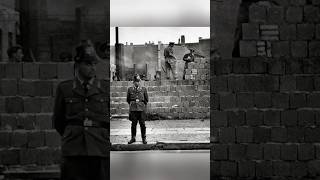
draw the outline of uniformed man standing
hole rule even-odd
[[[146,128],[145,124],[146,116],[146,108],[148,101],[148,97],[147,90],[145,87],[141,87],[140,83],[140,79],[141,80],[139,75],[135,75],[134,78],[133,82],[133,86],[128,88],[127,97],[127,101],[129,105],[129,120],[132,122],[131,127],[131,140],[127,143],[130,144],[136,142],[136,127],[138,122],[139,122],[141,131],[141,135],[143,144],[147,144],[146,137]]]
[[[170,79],[170,71],[172,71],[173,79],[176,80],[177,80],[176,65],[176,61],[177,61],[175,56],[174,55],[173,49],[174,45],[174,42],[170,42],[168,46],[164,49],[165,65],[167,79]]]
[[[197,54],[195,54],[195,50],[193,48],[189,48],[189,50],[190,52],[184,55],[183,59],[185,62],[184,70],[183,74],[183,78],[185,81],[186,70],[188,69],[188,65],[190,62],[194,62],[194,60],[195,56],[203,58],[204,56]]]
[[[61,180],[104,180],[109,179],[109,139],[108,106],[109,102],[108,89],[108,85],[107,81],[96,79],[96,65],[98,60],[95,54],[88,54],[84,46],[77,47],[77,54],[75,58],[75,70],[76,74],[74,79],[62,82],[58,86],[56,92],[53,120],[54,127],[61,136],[61,149],[62,153],[61,176]]]

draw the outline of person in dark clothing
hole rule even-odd
[[[168,46],[164,50],[165,66],[166,73],[167,79],[170,79],[170,71],[172,71],[173,79],[176,80],[177,80],[176,64],[177,60],[175,56],[174,55],[173,48],[174,46],[174,42],[170,42]]]
[[[139,75],[135,75],[134,78],[133,82],[133,86],[128,88],[127,97],[127,101],[129,105],[129,120],[132,122],[131,127],[131,140],[127,143],[130,144],[136,142],[136,127],[138,122],[139,122],[141,131],[141,135],[143,144],[147,144],[146,137],[146,128],[145,124],[146,116],[146,108],[148,101],[148,95],[147,90],[145,87],[141,87],[140,82],[141,80]]]
[[[96,79],[96,65],[98,61],[97,57],[93,54],[87,53],[85,47],[81,46],[77,48],[77,54],[74,59],[75,63],[75,79],[64,81],[58,84],[56,92],[53,119],[53,123],[54,127],[61,136],[61,150],[62,154],[61,175],[61,180],[102,180],[109,179],[109,151],[110,147],[109,134],[108,107],[109,109],[108,81]]]
[[[184,70],[183,74],[183,78],[185,81],[186,70],[188,69],[188,65],[190,62],[194,62],[194,58],[196,57],[200,57],[203,58],[204,56],[197,54],[195,54],[195,50],[191,48],[190,49],[189,47],[190,53],[185,54],[183,58],[183,59],[185,62]]]

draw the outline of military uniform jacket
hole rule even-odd
[[[62,137],[61,142],[62,156],[94,156],[107,157],[109,153],[108,149],[109,144],[109,128],[101,127],[90,127],[72,124],[71,122],[76,122],[81,123],[87,120],[92,121],[103,122],[109,126],[108,118],[109,98],[108,93],[108,85],[107,81],[95,79],[86,93],[84,87],[78,79],[74,80],[64,81],[58,85],[56,92],[54,111],[53,120],[53,124],[55,128]]]
[[[166,47],[164,50],[164,55],[166,63],[167,62],[176,61],[176,59],[173,52],[173,48],[171,47]]]
[[[147,91],[145,87],[141,87],[139,86],[138,88],[134,87],[130,87],[128,88],[127,97],[127,101],[129,105],[129,111],[146,111],[146,106],[148,102],[148,96]]]

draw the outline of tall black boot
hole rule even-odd
[[[136,138],[135,140],[136,134],[136,126],[133,126],[132,124],[131,129],[131,139],[128,143],[128,144],[132,144],[132,143],[136,142]]]
[[[143,144],[147,144],[146,137],[146,127],[144,123],[142,124],[140,124],[141,134],[141,136]]]

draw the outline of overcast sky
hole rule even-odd
[[[198,42],[199,37],[206,38],[210,38],[210,27],[119,27],[119,43],[125,44],[126,42],[136,44],[145,44],[145,42],[153,41],[156,45],[160,41],[165,44],[172,41],[173,42],[178,43],[178,39],[183,35],[185,36],[185,42],[187,43]],[[111,26],[110,31],[110,45],[115,45],[115,28]]]
[[[110,0],[110,26],[113,27],[117,26],[122,27],[151,27],[149,26],[158,27],[200,27],[198,26],[206,27],[210,26],[210,0]]]

